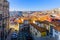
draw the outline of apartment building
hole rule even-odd
[[[56,39],[56,40],[60,40],[60,27],[54,27],[53,32],[53,37],[57,38]]]
[[[55,22],[55,27],[53,27],[53,37],[57,38],[56,39],[56,40],[60,40],[60,22],[55,21],[54,24]]]
[[[6,34],[8,34],[5,32],[8,32],[9,22],[9,2],[6,0],[0,0],[0,28],[2,32],[2,34],[0,35],[4,36],[3,33]],[[1,33],[1,32],[0,31],[0,33]]]
[[[47,35],[47,29],[40,27],[33,23],[30,23],[30,30],[32,37],[33,35],[34,40],[37,40],[42,37],[46,37]]]

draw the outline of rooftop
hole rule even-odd
[[[37,26],[36,24],[30,23],[32,26],[41,32],[45,32],[47,29]]]

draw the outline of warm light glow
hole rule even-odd
[[[14,29],[17,30],[19,30],[19,24],[17,24]]]
[[[35,23],[35,21],[32,22]]]
[[[22,23],[23,23],[24,19],[23,21],[23,18],[19,18],[17,19],[13,22]]]
[[[37,19],[37,17],[36,16],[32,16],[30,19],[33,21],[36,21]]]
[[[14,24],[12,25],[11,23],[9,28],[13,28],[13,29],[18,31],[19,29],[19,24]]]
[[[23,19],[20,20],[23,22]]]
[[[43,15],[45,16],[41,16],[37,19],[39,20],[42,21],[46,21],[44,20],[49,21],[51,22],[51,17],[48,15]]]

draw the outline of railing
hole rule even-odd
[[[10,18],[8,17],[10,16],[6,17],[2,17],[2,19]]]
[[[4,2],[4,6],[8,6],[7,7],[9,6],[9,2]]]

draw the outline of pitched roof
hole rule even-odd
[[[30,23],[31,25],[39,31],[42,32],[46,32],[47,29],[37,26],[36,24]]]
[[[60,27],[58,26],[59,27],[54,27],[55,30],[60,31]]]

